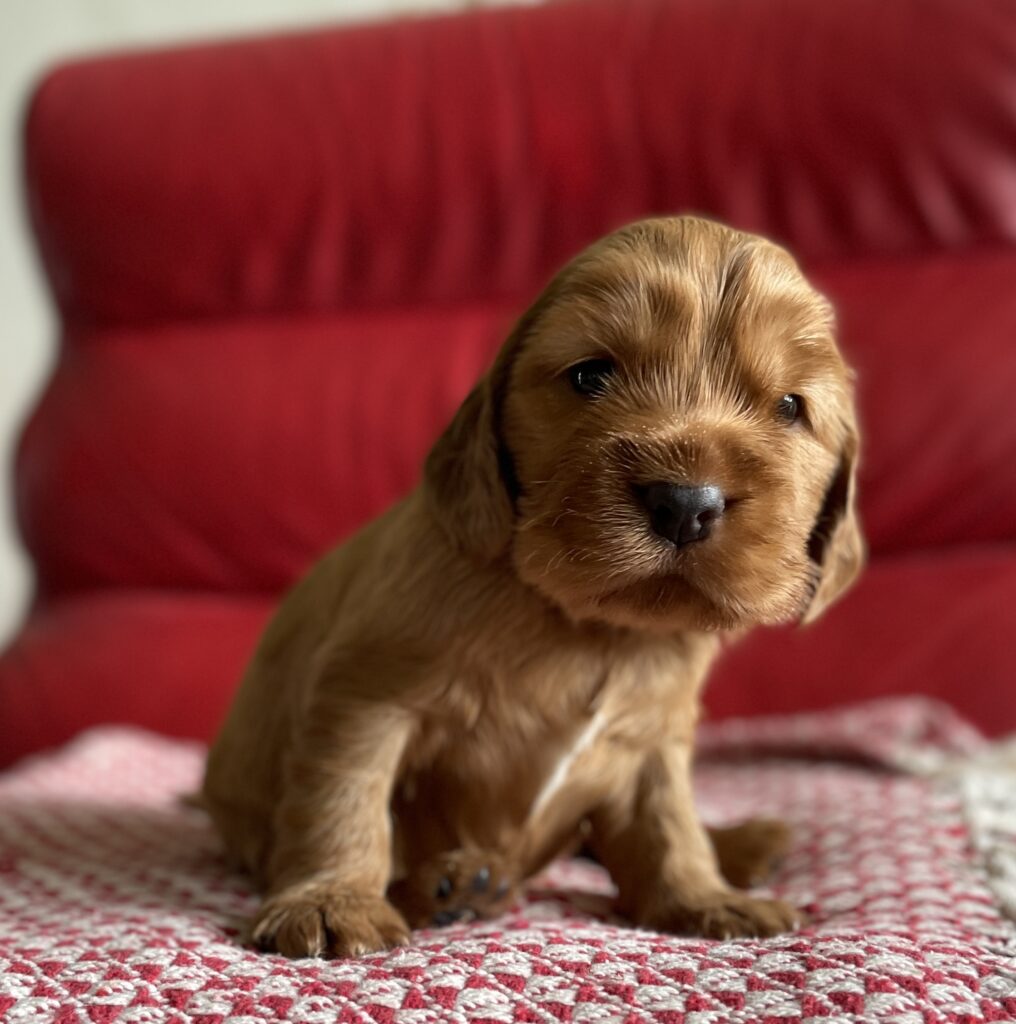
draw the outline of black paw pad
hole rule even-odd
[[[460,920],[465,916],[465,912],[461,909],[455,910],[439,911],[432,919],[434,925],[438,927],[444,927]]]

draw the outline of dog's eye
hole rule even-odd
[[[792,423],[799,419],[803,412],[803,401],[800,396],[792,394],[786,394],[781,398],[777,404],[777,415],[788,423]]]
[[[569,370],[569,379],[575,391],[586,397],[596,397],[604,393],[615,368],[613,363],[606,359],[590,359],[572,366]]]

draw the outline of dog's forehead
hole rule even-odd
[[[539,353],[557,364],[602,355],[649,370],[664,367],[751,377],[763,382],[799,373],[820,373],[839,362],[832,340],[830,306],[808,283],[787,253],[765,242],[731,232],[724,244],[608,247],[592,252],[571,266],[540,315]]]

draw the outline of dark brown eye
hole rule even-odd
[[[569,379],[574,390],[585,397],[598,397],[604,393],[615,368],[613,363],[606,359],[590,359],[572,366],[569,370]]]
[[[777,404],[777,415],[788,423],[792,423],[799,419],[803,412],[803,401],[799,396],[791,394],[786,394],[781,398]]]

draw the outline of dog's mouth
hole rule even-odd
[[[610,486],[599,486],[584,503],[562,494],[548,504],[555,510],[532,516],[532,526],[519,533],[524,545],[516,548],[519,576],[578,618],[591,616],[620,625],[657,630],[724,630],[789,620],[800,604],[799,566],[788,545],[772,524],[780,521],[772,495],[765,500],[749,485],[731,486],[721,514],[712,521],[706,535],[678,543],[654,528],[643,494],[615,477]]]
[[[620,612],[627,620],[644,619],[648,626],[665,626],[671,623],[702,629],[734,629],[748,626],[784,622],[798,617],[813,585],[806,572],[807,564],[797,565],[786,546],[761,533],[745,511],[755,503],[753,494],[738,493],[728,500],[723,514],[707,537],[680,545],[658,534],[640,517],[630,563],[620,554],[613,581],[596,595],[595,604],[603,613]]]
[[[686,576],[676,573],[640,579],[606,591],[598,597],[596,604],[608,617],[613,610],[623,609],[627,618],[634,617],[648,624],[659,623],[665,626],[675,625],[704,630],[731,629],[743,623],[743,618],[705,592]]]
[[[704,631],[731,630],[766,624],[772,625],[798,618],[807,599],[808,588],[793,586],[751,595],[717,585],[711,585],[707,573],[700,582],[693,574],[676,571],[633,580],[602,592],[594,602],[602,614],[609,618],[619,614],[628,625],[641,623],[649,628],[678,629],[687,628]]]

